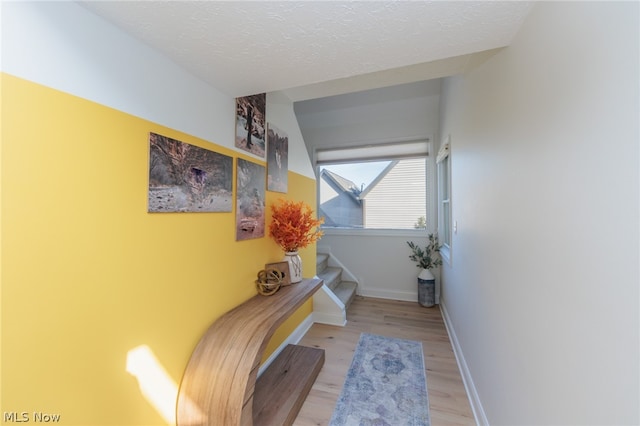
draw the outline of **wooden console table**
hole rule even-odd
[[[324,350],[294,345],[288,345],[257,380],[257,373],[265,348],[276,329],[323,285],[322,279],[306,279],[299,283],[283,287],[272,296],[257,295],[223,315],[210,326],[197,345],[186,367],[178,393],[177,410],[177,426],[292,425],[324,362]]]

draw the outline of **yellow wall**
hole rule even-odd
[[[193,348],[209,324],[226,311],[255,295],[254,275],[268,262],[279,261],[284,255],[269,237],[239,242],[235,241],[234,213],[199,213],[147,214],[148,134],[153,132],[236,157],[242,154],[115,110],[2,73],[1,233],[2,384],[0,412],[26,412],[33,422],[33,412],[60,414],[60,425],[156,425],[167,424],[142,395],[137,380],[125,370],[128,351],[146,344],[174,382],[178,383]],[[313,179],[289,172],[289,194],[267,192],[267,207],[280,197],[303,200],[315,208],[315,184]],[[312,311],[310,301],[278,331],[268,350],[272,350]],[[315,275],[315,246],[302,251],[306,277]]]

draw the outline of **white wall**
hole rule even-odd
[[[74,2],[2,2],[2,61],[0,65],[3,72],[75,95],[233,149],[235,137],[235,100],[195,77],[161,54],[126,34],[111,24]],[[267,119],[279,124],[289,135],[289,170],[313,178],[313,172],[293,111],[293,104],[276,93],[268,96]],[[275,103],[272,112],[269,103],[270,98]]]
[[[300,102],[296,102],[294,107],[309,154],[313,155],[314,149],[408,140],[427,137],[431,139],[438,133],[441,80],[431,80]],[[419,270],[408,258],[410,251],[406,243],[409,239],[426,246],[426,236],[424,231],[368,231],[364,233],[356,231],[327,231],[318,246],[330,247],[332,252],[360,281],[359,294],[401,300],[417,301],[417,277]]]
[[[289,140],[289,146],[288,159],[289,169],[305,176],[311,177],[315,178],[315,174],[295,115],[292,102],[280,92],[272,92],[267,94],[267,112],[266,116],[267,122],[286,132]]]
[[[422,246],[426,246],[426,238],[423,233],[409,231],[405,232],[397,231],[375,231],[365,234],[346,230],[344,231],[334,231],[322,238],[318,244],[318,252],[330,251],[359,281],[357,293],[363,296],[398,300],[413,301],[418,301],[417,282],[417,277],[420,272],[415,263],[409,259],[411,251],[406,242],[413,241]],[[436,276],[436,284],[440,284],[438,271],[433,271]],[[439,297],[439,288],[437,288],[436,301]]]
[[[440,91],[440,80],[431,80],[360,92],[298,102],[295,103],[295,110],[301,130],[310,153],[316,148],[333,148],[341,146],[424,138],[431,137],[438,132]]]
[[[512,45],[466,75],[446,79],[443,85],[441,135],[451,135],[453,219],[458,222],[458,232],[453,237],[453,266],[443,268],[442,300],[477,394],[476,407],[491,425],[608,425],[639,424],[639,216],[639,60],[638,3],[580,2],[537,2]]]

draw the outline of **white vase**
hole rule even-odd
[[[421,269],[421,271],[419,275],[418,276],[419,279],[426,280],[434,280],[435,278],[431,271],[428,269]]]
[[[289,266],[289,276],[291,284],[302,281],[302,261],[297,250],[292,252],[285,252],[285,258],[284,260],[288,262]]]

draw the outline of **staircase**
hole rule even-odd
[[[316,275],[325,282],[322,291],[318,291],[314,297],[314,314],[317,322],[339,325],[346,325],[346,311],[356,295],[357,281],[343,280],[343,275],[344,269],[340,266],[338,261],[328,254],[318,252],[316,262]]]

